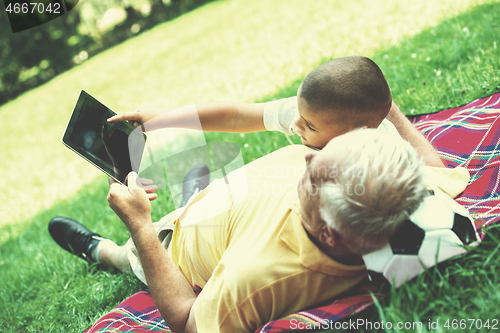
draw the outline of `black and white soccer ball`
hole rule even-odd
[[[462,254],[466,252],[465,244],[473,246],[481,242],[474,224],[470,217],[468,211],[445,193],[438,191],[431,191],[420,206],[402,225],[384,248],[364,255],[363,259],[367,268],[370,280],[379,287],[385,284],[386,288],[392,284],[397,288],[405,282],[415,277],[425,270],[445,260]]]

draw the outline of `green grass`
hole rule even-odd
[[[428,113],[465,104],[475,99],[491,94],[500,90],[500,42],[494,37],[500,35],[500,27],[497,3],[489,6],[482,6],[465,14],[452,18],[415,36],[383,51],[372,58],[384,69],[396,102],[409,114]]]
[[[500,248],[500,228],[496,226],[490,229],[482,244],[462,257],[445,262],[434,268],[430,269],[416,279],[404,285],[397,291],[393,290],[388,298],[382,301],[380,306],[369,314],[363,314],[362,318],[373,323],[378,322],[383,318],[385,322],[398,323],[423,323],[423,331],[445,332],[452,331],[454,319],[458,320],[459,326],[461,319],[468,329],[472,323],[469,319],[480,319],[484,325],[489,318],[490,326],[494,326],[492,320],[500,320],[500,293],[499,289],[500,283],[498,259]],[[472,326],[472,330],[454,329],[458,331],[488,332],[492,330],[479,326]],[[429,323],[434,323],[439,321],[439,330],[430,330]],[[450,327],[445,327],[447,320]],[[399,330],[404,332],[413,330]]]
[[[88,268],[85,263],[60,250],[47,233],[47,223],[54,215],[65,215],[77,218],[92,229],[121,243],[127,239],[127,231],[106,204],[107,182],[102,174],[61,145],[60,140],[79,90],[84,89],[118,112],[129,110],[146,100],[169,106],[216,100],[262,101],[294,95],[304,75],[326,59],[352,54],[363,54],[371,57],[381,66],[391,86],[395,100],[406,113],[423,113],[460,105],[499,90],[500,46],[496,43],[500,32],[500,4],[495,1],[415,1],[403,3],[399,1],[275,1],[222,1],[210,4],[141,35],[103,53],[36,89],[1,107],[0,138],[2,149],[0,207],[0,281],[4,282],[0,294],[0,332],[66,332],[81,331],[124,298],[144,287],[132,277]],[[381,316],[391,321],[426,321],[436,318],[499,318],[499,289],[498,240],[493,240],[463,258],[454,261],[440,270],[433,270],[394,293],[373,315],[372,322]],[[237,134],[205,133],[207,141],[228,141],[240,145],[246,163],[289,143],[286,138],[279,133]],[[165,189],[153,204],[153,219],[157,220],[174,207]]]

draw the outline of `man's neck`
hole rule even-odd
[[[310,240],[323,252],[328,256],[338,262],[345,265],[361,265],[364,263],[362,257],[358,255],[351,253],[348,249],[343,246],[332,247],[325,244],[320,241],[315,237],[311,235],[306,231]]]

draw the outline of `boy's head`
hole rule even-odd
[[[322,149],[332,138],[359,127],[376,128],[387,115],[393,102],[389,86],[380,68],[371,60],[365,57],[355,56],[333,59],[321,65],[307,75],[298,90],[298,107],[300,116],[294,123],[299,129],[302,141],[306,145]]]

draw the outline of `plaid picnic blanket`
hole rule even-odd
[[[460,107],[446,110],[433,114],[415,117],[412,121],[416,127],[432,144],[437,150],[445,165],[450,167],[463,166],[469,171],[471,178],[466,190],[455,200],[467,208],[479,227],[493,224],[500,219],[500,133],[500,92],[488,97],[482,98]]]
[[[159,312],[148,289],[136,293],[126,299],[115,308],[103,316],[93,325],[87,329],[84,333],[97,332],[136,332],[140,333],[161,332],[171,332]]]
[[[292,330],[299,330],[309,328],[314,328],[329,327],[341,319],[360,312],[366,308],[373,304],[372,294],[378,298],[385,296],[378,293],[373,285],[366,280],[356,288],[341,297],[338,300],[311,310],[298,312],[287,317],[281,320],[274,321],[264,325],[254,332],[259,333],[284,332]],[[137,332],[141,333],[162,332],[171,332],[156,307],[149,290],[144,290],[134,294],[125,300],[112,310],[99,319],[95,324],[87,329],[84,333],[99,332]]]
[[[445,164],[450,167],[463,166],[472,174],[469,184],[465,191],[456,200],[468,209],[480,228],[494,223],[500,220],[500,176],[499,172],[500,158],[500,92],[491,96],[477,100],[466,105],[432,114],[414,117],[410,119],[438,151]],[[373,297],[380,298],[385,296],[376,292],[376,288],[366,280],[355,288],[337,299],[313,309],[305,310],[266,324],[256,330],[256,333],[266,333],[289,332],[303,329],[320,328],[322,324],[334,328],[339,321],[362,311],[374,303]],[[144,290],[132,295],[100,319],[84,333],[99,332],[170,332],[158,311],[148,290]]]

